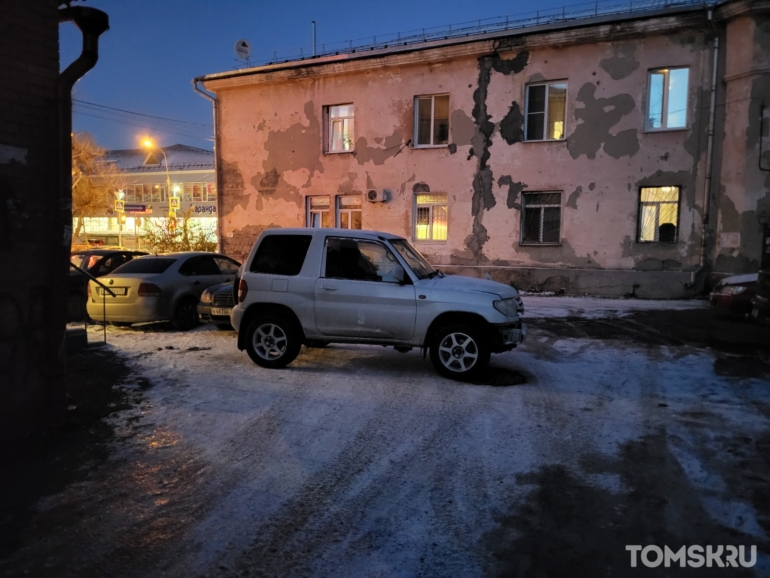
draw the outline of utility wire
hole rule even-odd
[[[73,103],[99,108],[142,117],[166,121],[170,122],[190,125],[211,128],[211,124],[196,123],[192,122],[174,119],[132,111],[84,101],[77,99],[73,99]]]

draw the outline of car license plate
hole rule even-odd
[[[227,308],[211,308],[211,315],[222,316],[226,316],[230,317],[231,309]]]
[[[109,290],[113,292],[115,296],[125,296],[127,293],[127,287],[110,287]],[[101,294],[103,295],[112,296],[107,289],[101,288]]]

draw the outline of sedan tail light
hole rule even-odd
[[[238,290],[238,304],[244,301],[246,297],[248,292],[248,288],[247,284],[245,280],[241,279],[239,283]]]
[[[141,283],[138,288],[138,295],[144,297],[156,297],[161,295],[161,289],[157,285],[149,283]]]

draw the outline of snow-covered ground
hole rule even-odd
[[[753,498],[770,479],[770,470],[758,448],[770,447],[770,384],[759,376],[734,376],[715,368],[737,360],[702,347],[635,344],[632,340],[566,338],[537,324],[543,317],[621,317],[639,309],[706,308],[703,301],[649,301],[526,296],[529,338],[517,351],[494,356],[489,381],[510,386],[461,384],[438,377],[417,350],[404,354],[384,347],[339,345],[306,350],[285,370],[260,369],[236,348],[236,334],[204,326],[183,334],[153,324],[127,329],[108,328],[108,347],[121,353],[135,372],[127,387],[146,389],[141,405],[111,417],[117,436],[109,468],[82,485],[70,488],[40,506],[43,511],[73,501],[89,507],[87,496],[101,495],[99,515],[87,516],[96,554],[69,563],[72,570],[112,569],[111,544],[145,544],[151,553],[127,562],[131,575],[240,575],[246,572],[268,576],[483,576],[508,571],[517,576],[558,575],[559,558],[580,551],[582,563],[621,576],[630,563],[624,544],[759,544],[758,576],[770,570],[767,545],[768,512]]]

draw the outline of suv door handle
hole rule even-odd
[[[328,291],[335,291],[339,288],[335,286],[322,285],[322,288]]]

